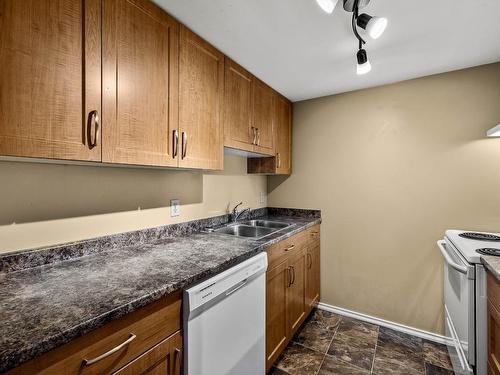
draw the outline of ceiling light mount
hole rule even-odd
[[[370,0],[358,0],[360,1],[352,0],[343,0],[343,4],[344,10],[348,11],[349,12],[354,12],[356,5],[358,9],[361,9],[367,6],[370,2]]]

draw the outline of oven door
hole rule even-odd
[[[446,335],[450,340],[448,345],[448,349],[453,366],[456,374],[473,374],[472,367],[475,363],[475,308],[474,295],[475,291],[474,276],[474,266],[469,264],[458,252],[449,241],[442,240],[437,243],[445,261],[444,268],[444,293],[445,315],[445,327]]]

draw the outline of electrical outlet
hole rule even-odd
[[[265,204],[265,202],[266,196],[264,192],[260,192],[260,204]]]
[[[178,199],[174,199],[170,200],[170,211],[171,217],[181,216],[180,215],[181,211],[180,204],[180,200]]]

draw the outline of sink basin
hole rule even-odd
[[[291,225],[292,224],[286,223],[273,221],[265,220],[252,220],[248,221],[242,222],[242,224],[250,226],[262,227],[269,228],[282,229],[287,227]]]
[[[268,228],[262,227],[239,224],[234,224],[236,225],[231,225],[217,230],[214,232],[238,236],[241,237],[245,237],[257,239],[263,237],[276,231],[277,229]]]

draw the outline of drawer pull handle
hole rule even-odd
[[[295,245],[291,245],[284,249],[285,251],[286,252],[291,250],[295,248]]]
[[[182,146],[181,159],[182,159],[186,158],[187,152],[188,143],[188,139],[187,132],[183,131],[182,134]]]
[[[313,235],[313,236],[318,234],[318,232],[317,231],[313,231],[312,230],[311,235]]]
[[[179,363],[179,368],[182,358],[182,354],[180,349],[179,348],[175,348],[174,351],[174,372],[175,374],[178,366]]]
[[[99,115],[97,110],[94,110],[89,113],[87,128],[88,149],[92,150],[96,145],[97,147],[99,136]],[[94,124],[94,139],[92,142],[92,124]]]
[[[87,360],[88,359],[83,359],[82,363],[82,367],[87,366],[89,366],[111,355],[120,350],[131,342],[137,337],[136,335],[131,333],[128,339],[122,343],[105,353],[95,358]]]
[[[173,130],[173,136],[174,134],[173,141],[173,158],[177,157],[178,153],[179,139],[179,135],[178,130]]]

